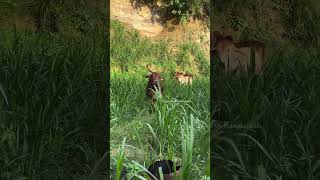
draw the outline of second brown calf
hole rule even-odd
[[[193,76],[193,75],[180,72],[176,72],[175,75],[176,78],[180,84],[185,84],[190,85],[192,84]]]

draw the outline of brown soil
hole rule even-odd
[[[204,22],[193,20],[182,25],[173,25],[175,24],[174,20],[168,21],[165,25],[161,25],[157,20],[161,17],[157,17],[148,7],[144,6],[140,8],[134,8],[130,2],[130,0],[111,0],[111,18],[119,21],[139,31],[141,35],[142,35],[154,40],[159,40],[164,39],[171,40],[171,44],[173,53],[175,52],[175,45],[182,42],[189,41],[197,42],[203,46],[204,50],[209,57],[209,47],[210,35],[208,27],[206,26]]]
[[[153,18],[151,10],[147,7],[142,7],[138,9],[135,8],[131,5],[130,0],[111,0],[110,3],[111,11],[110,15],[111,19],[115,19],[120,21],[126,24],[128,24],[137,30],[143,35],[147,36],[148,37],[152,37],[160,33],[163,29],[163,27],[157,22],[152,20],[155,19]]]

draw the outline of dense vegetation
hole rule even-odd
[[[197,74],[209,76],[210,70],[209,58],[201,48],[201,44],[193,41],[187,41],[179,43],[175,43],[169,40],[164,39],[156,42],[154,42],[146,38],[140,37],[138,32],[132,29],[125,28],[119,21],[111,21],[111,44],[110,42],[111,49],[110,56],[111,60],[110,62],[112,70],[119,67],[121,71],[125,71],[145,73],[146,69],[145,64],[149,63],[161,68],[164,73],[171,76],[178,68],[183,71],[190,72]]]
[[[279,0],[241,0],[243,1],[234,0],[228,1],[218,0],[211,4],[211,23],[213,26],[211,30],[219,28],[218,25],[228,27],[239,33],[239,39],[257,38],[265,40],[276,40],[283,39],[289,42],[289,41],[300,47],[314,47],[315,45],[319,45],[320,27],[320,5],[318,0],[304,0],[306,1],[296,0],[283,1]],[[278,29],[281,33],[277,34]]]
[[[209,113],[209,62],[208,58],[196,42],[182,41],[175,44],[176,52],[171,51],[172,47],[171,42],[166,40],[154,41],[140,36],[136,31],[126,28],[117,21],[111,21],[111,28],[111,123],[111,152],[112,162],[110,166],[113,172],[110,176],[115,177],[117,173],[120,174],[121,168],[126,170],[129,177],[138,177],[142,176],[150,164],[159,159],[166,159],[177,160],[180,165],[182,164],[184,177],[188,176],[192,179],[208,178],[209,174],[209,126],[210,122]],[[163,97],[158,100],[157,108],[153,110],[146,96],[145,91],[147,80],[145,76],[148,72],[145,66],[148,63],[154,65],[165,79]],[[182,86],[178,84],[173,75],[177,68],[193,73],[195,78],[192,86]],[[126,139],[123,145],[123,140],[126,136]]]
[[[262,76],[258,77],[249,73],[242,77],[236,77],[227,75],[217,78],[216,83],[217,92],[215,96],[214,106],[215,114],[212,133],[213,137],[213,157],[214,165],[212,169],[214,172],[213,176],[217,179],[229,179],[240,178],[257,179],[261,178],[280,179],[319,179],[320,175],[319,170],[319,156],[320,148],[318,142],[320,123],[316,120],[320,118],[319,112],[320,104],[320,100],[319,96],[320,90],[319,82],[320,76],[320,56],[295,53],[290,54],[282,49],[280,53],[275,53],[273,57],[269,58],[269,62]]]
[[[31,28],[39,32],[68,33],[74,33],[78,32],[85,33],[91,33],[98,27],[104,26],[106,24],[102,24],[107,16],[107,13],[104,1],[98,0],[87,0],[83,1],[73,0],[62,0],[58,1],[50,0],[29,0],[25,1],[21,0],[8,0],[0,3],[1,12],[0,13],[0,25],[13,26],[13,25]]]
[[[183,23],[187,21],[192,18],[196,18],[202,20],[208,20],[209,18],[209,13],[210,1],[208,0],[131,0],[131,1],[136,7],[147,6],[151,8],[155,12],[159,15],[160,15],[164,22],[173,18],[175,18],[179,20],[179,22]]]
[[[125,29],[119,22],[112,22],[111,35],[111,122],[111,155],[113,160],[110,165],[112,177],[119,175],[121,168],[126,169],[129,176],[139,176],[151,162],[159,158],[177,159],[183,166],[183,175],[196,179],[209,177],[209,134],[211,135],[213,145],[211,175],[216,179],[301,179],[316,180],[320,178],[319,136],[320,82],[320,54],[312,50],[319,47],[320,5],[317,0],[291,0],[287,1],[273,0],[233,0],[229,1],[217,0],[211,3],[211,23],[214,31],[220,25],[232,29],[240,39],[257,38],[265,41],[268,45],[268,62],[262,75],[258,76],[248,73],[240,77],[227,74],[216,76],[211,86],[216,88],[213,101],[214,117],[213,130],[209,133],[209,61],[198,44],[194,42],[183,42],[172,48],[170,42],[165,40],[155,42],[140,37],[137,32]],[[104,99],[106,73],[104,64],[108,49],[103,46],[107,39],[103,27],[105,12],[101,11],[103,6],[97,1],[10,0],[0,2],[0,105],[0,179],[106,179],[104,132]],[[164,0],[159,6],[168,17],[177,17],[182,23],[190,17],[207,17],[208,13],[206,9],[209,1],[188,0],[184,1]],[[166,79],[164,97],[159,100],[157,108],[152,110],[144,94],[146,79],[145,63],[153,64],[160,69]],[[194,84],[190,87],[178,86],[171,76],[177,68],[196,74]],[[132,0],[133,2],[154,6],[157,1]],[[214,74],[219,71],[214,67],[210,69]],[[272,29],[275,24],[280,28]]]
[[[49,25],[41,25],[42,29],[32,23],[39,18],[34,18],[33,13],[38,11],[38,5],[45,8],[44,14],[49,14],[47,6],[57,3],[56,1],[33,1],[22,3],[22,1],[9,1],[1,4],[0,57],[0,179],[105,179],[107,172],[105,163],[106,159],[105,149],[106,145],[104,141],[105,129],[104,117],[106,111],[105,107],[106,79],[106,69],[105,64],[108,50],[105,46],[107,38],[104,26],[99,25],[91,28],[86,24],[81,27],[88,27],[88,31],[83,31],[75,25],[80,18],[72,13],[77,12],[83,16],[87,16],[89,11],[95,13],[95,8],[89,8],[80,3],[62,7],[60,17],[57,24],[58,30],[50,26],[50,15],[45,22]],[[100,22],[105,17],[101,14],[94,18],[90,16],[87,20],[91,23]],[[74,22],[75,24],[69,25],[62,22]]]
[[[215,90],[213,106],[214,112],[213,128],[211,132],[212,136],[212,164],[211,169],[213,178],[222,180],[235,179],[288,179],[297,180],[302,179],[315,180],[320,178],[319,159],[320,146],[317,139],[320,135],[319,131],[320,87],[320,54],[312,49],[318,48],[319,36],[319,2],[311,0],[305,1],[291,0],[293,1],[229,1],[221,1],[213,7],[214,17],[219,17],[229,19],[224,25],[238,33],[240,39],[257,38],[263,40],[268,44],[267,49],[268,53],[267,57],[268,61],[265,67],[263,74],[259,76],[249,73],[238,76],[227,74],[221,75],[217,66],[211,69],[214,76],[212,85]],[[281,39],[285,42],[280,42],[281,35],[276,34],[275,30],[267,29],[270,10],[270,4],[276,6],[277,18],[281,19],[286,38]],[[212,18],[213,30],[218,29],[218,23]],[[213,58],[213,64],[219,61]]]

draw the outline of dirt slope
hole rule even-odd
[[[153,16],[152,13],[148,7],[144,7],[137,9],[132,6],[130,0],[112,0],[110,1],[111,13],[111,19],[115,19],[120,21],[131,26],[136,29],[143,35],[147,36],[148,37],[153,37],[159,34],[163,29],[163,28],[158,22],[153,19],[157,19],[157,15]]]
[[[156,40],[167,39],[172,41],[171,45],[174,51],[174,44],[188,41],[192,41],[200,44],[203,48],[205,53],[209,56],[209,48],[210,34],[209,30],[207,26],[204,22],[196,20],[192,20],[184,24],[173,25],[170,21],[163,25],[158,22],[159,17],[146,6],[142,6],[141,8],[136,8],[132,6],[130,0],[111,0],[110,5],[111,3],[111,19],[117,20],[139,31],[141,35],[145,36],[151,39]]]

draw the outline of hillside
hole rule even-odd
[[[320,15],[320,3],[316,0],[312,0],[300,1],[296,0],[290,1],[268,0],[260,1],[238,1],[234,0],[228,1],[217,0],[210,4],[212,9],[211,14],[212,15],[211,22],[211,30],[218,30],[233,35],[237,39],[257,39],[274,44],[283,44],[287,45],[289,44],[295,47],[306,48],[315,47],[319,45],[319,41],[320,33],[319,29],[320,21],[319,19]]]
[[[173,72],[178,69],[184,71],[191,72],[194,74],[209,74],[209,48],[210,34],[206,23],[200,20],[191,20],[185,23],[177,23],[175,18],[165,22],[162,22],[160,16],[154,14],[154,9],[146,5],[144,6],[137,7],[128,0],[111,0],[111,17],[112,21],[110,30],[111,34],[111,65],[112,70],[122,68],[122,66],[130,66],[132,71],[133,64],[144,70],[146,62],[152,63],[159,66],[158,67],[161,72],[164,67],[170,72]],[[122,59],[119,55],[125,52],[132,54],[124,57],[127,59]],[[128,43],[121,44],[119,38]],[[138,36],[134,35],[136,31],[139,35]],[[138,71],[135,66],[134,71]],[[125,46],[127,46],[126,50],[124,50]],[[136,50],[132,50],[133,46]]]
[[[110,3],[110,15],[111,19],[115,19],[120,21],[138,30],[141,34],[146,36],[149,37],[153,37],[157,35],[161,32],[163,28],[159,21],[159,16],[153,14],[152,9],[151,11],[149,7],[144,6],[140,8],[135,8],[132,4],[130,0],[111,0]]]

